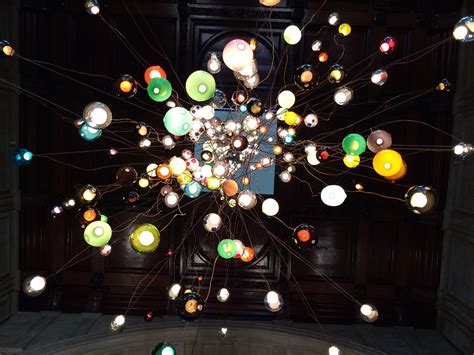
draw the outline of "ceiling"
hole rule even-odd
[[[343,167],[327,167],[319,177],[325,181],[351,186],[361,182],[366,189],[390,196],[403,196],[408,186],[419,183],[432,184],[440,194],[440,204],[432,215],[420,217],[411,214],[400,202],[368,195],[351,194],[344,205],[335,209],[326,208],[317,197],[311,199],[311,191],[322,187],[313,179],[309,184],[276,182],[276,192],[281,210],[279,217],[292,227],[305,222],[317,226],[320,239],[318,247],[308,252],[295,251],[314,266],[309,267],[263,231],[262,225],[244,214],[233,217],[234,234],[256,248],[258,258],[248,266],[235,261],[218,263],[213,280],[213,293],[226,284],[231,293],[231,302],[223,304],[210,296],[204,316],[215,318],[250,318],[314,321],[307,307],[312,308],[320,322],[361,323],[356,305],[332,286],[320,273],[328,276],[359,301],[377,305],[380,315],[377,325],[411,325],[419,327],[435,327],[436,293],[439,281],[442,243],[442,213],[444,208],[449,154],[425,153],[406,156],[409,172],[399,185],[377,181],[371,171],[333,176]],[[308,61],[316,62],[309,47],[316,37],[330,43],[332,35],[317,35],[329,13],[336,11],[354,28],[349,38],[344,40],[345,53],[341,63],[352,77],[359,75],[367,64],[352,66],[376,51],[379,43],[386,35],[395,35],[400,49],[390,58],[376,57],[374,65],[382,66],[449,37],[460,7],[459,2],[395,1],[348,1],[328,2],[305,30],[301,44],[284,55],[282,32],[288,24],[308,21],[321,1],[283,1],[272,13],[272,28],[268,27],[267,15],[251,0],[153,1],[135,0],[127,3],[131,16],[121,1],[106,1],[102,12],[105,19],[125,35],[133,49],[145,62],[162,65],[174,81],[183,80],[193,71],[204,68],[211,52],[220,52],[227,41],[238,36],[249,38],[259,28],[257,57],[262,77],[269,73],[272,56],[271,37],[276,50],[275,63],[288,63],[271,69],[271,79],[257,89],[255,95],[263,99],[274,98],[280,87],[291,80],[292,69]],[[127,308],[138,284],[149,285],[145,293],[139,286],[140,299],[134,298],[131,313],[142,314],[152,309],[159,315],[175,314],[172,303],[167,301],[166,288],[174,281],[192,284],[206,292],[211,278],[213,254],[217,239],[200,228],[200,217],[215,204],[203,201],[183,210],[186,216],[176,217],[162,233],[160,248],[147,256],[135,254],[129,247],[126,230],[114,233],[115,242],[111,256],[105,258],[89,249],[84,252],[85,244],[74,212],[52,220],[48,207],[86,183],[104,185],[113,182],[116,167],[91,172],[39,159],[21,171],[20,269],[23,277],[37,271],[54,275],[46,293],[33,300],[20,294],[20,310],[56,310],[66,312],[99,312],[117,315]],[[150,104],[145,95],[138,95],[135,107],[110,98],[110,80],[86,75],[79,72],[100,74],[113,78],[124,72],[141,79],[144,68],[99,18],[87,15],[77,1],[42,1],[23,0],[20,13],[20,41],[18,49],[22,56],[72,69],[76,72],[53,67],[56,73],[24,61],[20,65],[22,86],[74,112],[80,112],[90,101],[103,101],[122,117],[128,117],[160,127],[165,108]],[[384,88],[363,88],[351,109],[342,109],[318,125],[318,133],[331,132],[366,115],[378,106],[388,109],[355,127],[360,132],[385,122],[404,119],[423,121],[450,132],[452,97],[435,92],[416,99],[415,93],[435,86],[444,77],[456,82],[457,47],[450,40],[419,60],[394,67]],[[21,96],[21,145],[30,147],[33,152],[69,152],[107,148],[118,143],[107,139],[93,144],[81,141],[67,111]],[[441,133],[407,123],[386,126],[398,144],[445,145],[451,142]],[[153,159],[149,155],[112,157],[98,152],[89,154],[71,154],[64,160],[69,164],[89,168],[148,163]],[[101,202],[100,211],[110,216],[111,226],[118,226],[148,207],[144,203],[132,208],[121,203],[124,190],[118,190]],[[281,291],[286,307],[277,314],[266,312],[262,301],[268,285]],[[272,219],[263,223],[287,246],[292,232]],[[217,84],[229,97],[235,88],[231,71],[222,71]],[[391,110],[387,100],[401,94],[406,103]],[[176,248],[185,237],[184,245],[165,263],[167,250]],[[340,55],[340,48],[332,46],[328,52],[330,59]],[[348,131],[330,136],[331,142],[339,142]],[[122,136],[134,143],[137,139],[133,132],[124,132]],[[179,154],[179,147],[170,153],[157,148],[156,155]],[[59,273],[54,273],[73,258],[75,263]],[[311,180],[301,168],[296,175],[303,180]],[[165,227],[172,217],[161,219],[158,224]],[[321,97],[330,89],[322,88],[317,97]],[[154,223],[158,218],[140,219]],[[299,138],[310,138],[304,131]]]

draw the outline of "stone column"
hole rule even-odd
[[[450,170],[447,205],[444,218],[444,231],[443,254],[440,287],[438,293],[438,328],[448,339],[465,353],[471,355],[474,351],[474,206],[474,158],[472,154],[463,160],[457,159],[453,156]],[[460,43],[459,62],[456,90],[453,112],[454,116],[453,127],[453,135],[468,143],[474,143],[474,43]],[[474,15],[474,0],[464,0],[462,15]]]
[[[18,126],[19,116],[18,93],[7,86],[4,82],[0,82],[0,247],[0,322],[4,321],[17,311],[18,287],[18,215],[19,205],[18,170],[12,161],[12,154],[18,143]],[[8,40],[14,48],[18,46],[18,16],[19,0],[5,0],[0,7],[0,33],[6,38],[0,38],[0,40]],[[0,64],[0,77],[11,83],[18,85],[20,81],[19,77],[18,62],[15,58],[6,57],[1,53]]]

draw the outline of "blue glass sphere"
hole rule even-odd
[[[245,104],[239,106],[239,112],[242,114],[246,114],[248,112],[248,108],[247,105],[243,105]]]
[[[79,128],[79,132],[81,137],[85,140],[90,142],[93,141],[97,140],[102,134],[102,130],[100,129],[93,128],[89,126],[86,124],[82,124]]]
[[[284,144],[288,145],[293,144],[295,137],[293,135],[287,134],[289,135],[285,136],[284,140]]]
[[[196,181],[192,181],[184,187],[184,193],[187,197],[192,198],[197,198],[200,194],[202,190],[202,188],[201,184]]]
[[[19,148],[15,150],[14,158],[16,163],[20,166],[24,166],[30,164],[33,158],[33,153],[30,151],[24,148]]]

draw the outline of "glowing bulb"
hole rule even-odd
[[[331,355],[341,355],[341,352],[339,348],[335,346],[331,346],[328,350],[328,354]]]
[[[285,30],[283,35],[285,42],[286,42],[291,45],[297,44],[301,39],[302,35],[301,31],[298,27],[294,25],[289,25]]]
[[[229,290],[225,288],[222,288],[218,291],[217,296],[218,301],[223,302],[227,302],[229,300],[230,294]]]
[[[153,235],[150,231],[143,231],[139,236],[139,240],[142,245],[147,246],[151,245],[154,241],[155,239]]]
[[[181,289],[181,285],[177,283],[175,283],[169,288],[168,292],[168,296],[171,300],[175,300],[178,296]]]
[[[278,213],[279,209],[279,205],[277,201],[275,199],[269,198],[265,200],[262,205],[262,212],[268,216],[274,216]]]
[[[38,276],[36,276],[31,279],[30,284],[31,289],[35,291],[39,291],[44,289],[46,285],[46,280],[44,277]]]
[[[114,322],[117,326],[121,326],[124,325],[126,320],[124,316],[123,315],[119,315],[114,318]]]
[[[410,203],[412,207],[419,208],[423,208],[427,205],[428,201],[428,200],[425,194],[418,192],[417,192],[413,194],[410,200]]]
[[[328,23],[333,26],[337,24],[339,21],[339,15],[336,13],[331,13],[328,18]]]

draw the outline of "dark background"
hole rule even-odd
[[[292,226],[305,222],[317,226],[320,238],[319,248],[303,255],[360,301],[375,304],[380,312],[379,325],[413,325],[419,327],[434,327],[442,245],[442,221],[450,153],[423,153],[404,156],[408,166],[407,176],[397,185],[376,181],[374,171],[361,167],[354,172],[361,175],[321,176],[327,182],[338,183],[350,190],[359,181],[367,190],[401,198],[409,186],[419,183],[434,185],[441,197],[436,212],[419,218],[408,211],[402,203],[370,196],[351,194],[340,208],[326,208],[317,196],[311,200],[309,189],[295,180],[284,186],[277,178],[276,195],[281,207],[280,218]],[[174,85],[177,80],[170,67],[170,61],[183,82],[193,70],[203,69],[211,51],[221,52],[227,40],[237,37],[249,38],[265,22],[265,14],[254,0],[149,1],[143,0],[126,1],[129,9],[145,35],[144,39],[121,1],[109,0],[101,7],[103,16],[121,31],[147,63],[162,65]],[[295,278],[321,322],[353,323],[360,322],[357,306],[336,291],[324,280],[281,248],[277,248],[255,223],[247,224],[258,256],[251,266],[235,263],[218,265],[205,317],[272,318],[311,321],[295,284]],[[320,26],[326,24],[328,14],[335,11],[352,26],[352,35],[342,40],[347,50],[340,64],[347,68],[376,51],[381,40],[387,35],[395,35],[399,43],[398,51],[388,58],[379,55],[371,68],[377,68],[449,37],[459,14],[460,1],[329,1],[307,29],[300,44],[289,50],[288,77],[276,72],[276,90],[289,80],[293,68],[307,62],[316,63],[310,47]],[[127,72],[142,82],[144,68],[99,18],[86,14],[81,1],[43,1],[23,0],[21,8],[19,53],[25,57],[56,64],[79,71],[102,74],[113,77]],[[159,249],[152,255],[137,255],[130,249],[125,232],[115,234],[112,254],[107,259],[88,249],[90,257],[52,278],[47,291],[40,298],[28,299],[20,294],[20,311],[56,310],[66,312],[98,312],[116,314],[124,312],[138,282],[180,241],[185,230],[194,223],[187,217],[175,220],[163,233]],[[34,272],[52,273],[86,247],[74,212],[52,220],[48,209],[63,197],[74,194],[75,188],[86,183],[107,184],[114,182],[115,169],[84,172],[43,159],[37,159],[21,171],[22,199],[20,245],[20,266],[23,278]],[[457,45],[449,41],[418,61],[397,66],[389,71],[389,79],[382,89],[371,86],[358,91],[353,105],[339,110],[328,122],[321,121],[314,134],[333,130],[362,117],[388,99],[400,94],[431,88],[443,77],[456,81]],[[134,102],[141,106],[146,103],[148,111],[121,102],[56,74],[21,61],[21,86],[79,114],[90,101],[106,102],[115,114],[160,127],[163,107],[151,103],[143,91]],[[82,141],[73,125],[74,114],[21,96],[21,144],[36,153],[46,153],[106,148],[118,144],[105,138],[94,144]],[[176,314],[166,298],[166,286],[182,277],[194,284],[198,275],[203,275],[206,294],[211,266],[207,258],[217,242],[202,229],[199,218],[192,237],[151,283],[151,287],[133,307],[132,313],[141,314],[154,309],[159,315]],[[322,2],[283,0],[272,12],[272,31],[266,25],[260,32],[257,54],[261,76],[268,72],[271,59],[271,44],[265,37],[273,36],[278,62],[283,56],[282,32],[287,25],[306,22]],[[420,120],[450,132],[452,96],[434,92],[356,126],[355,133],[384,122],[399,119]],[[387,126],[396,144],[452,144],[448,137],[420,125],[399,123]],[[104,152],[60,157],[69,163],[88,168],[134,162],[154,162],[149,156],[109,158]],[[284,295],[286,307],[276,315],[266,311],[262,301],[267,288],[264,278]],[[70,76],[110,93],[110,80],[65,72]],[[230,97],[235,87],[230,71],[224,69],[216,79],[219,87]],[[122,210],[112,196],[99,206],[103,213],[111,215]],[[231,302],[224,304],[216,302],[215,293],[225,282],[231,293]],[[282,240],[289,241],[290,232],[272,221],[268,224]],[[264,100],[270,92],[271,80],[258,87],[257,95]],[[133,216],[137,209],[111,219],[112,227]],[[297,176],[310,181],[316,192],[323,187],[298,169]],[[338,54],[340,49],[330,48],[328,65],[319,67],[322,73]],[[247,244],[249,237],[240,225],[235,234]],[[331,137],[331,142],[339,142],[347,131]],[[359,67],[347,73],[355,77],[364,67]],[[327,34],[322,43],[331,42],[333,34]],[[143,20],[142,13],[153,30],[153,36]],[[169,61],[159,55],[156,51],[167,54]],[[342,161],[334,169],[343,171]],[[204,203],[197,208],[202,214]],[[180,154],[177,148],[169,154]],[[117,191],[118,200],[124,191]],[[137,136],[129,135],[137,143]]]

